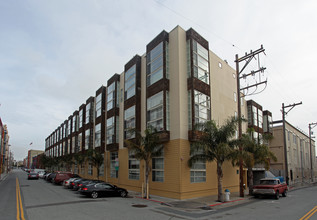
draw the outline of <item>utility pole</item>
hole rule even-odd
[[[243,71],[252,60],[257,55],[263,52],[264,54],[265,48],[264,50],[263,45],[261,45],[261,48],[255,51],[250,51],[249,55],[246,52],[245,56],[239,58],[237,53],[235,58],[236,68],[237,88],[237,94],[238,114],[238,118],[241,119],[241,96],[240,92],[253,87],[257,87],[257,86],[268,82],[264,81],[253,84],[243,88],[240,88],[240,79],[245,79],[249,76],[254,75],[257,73],[262,72],[267,68],[260,67],[259,65],[259,69],[256,71],[251,71],[251,73],[247,74],[243,74],[243,76],[240,76]],[[244,160],[240,159],[239,164],[240,187],[240,197],[244,197],[244,180],[243,175],[244,177],[243,165],[243,161]],[[239,139],[241,139],[242,135],[242,123],[239,119],[238,128]],[[243,61],[247,61],[246,62],[240,71],[239,67],[239,63]],[[242,151],[242,146],[239,146],[239,150]]]
[[[310,154],[311,170],[311,180],[313,183],[313,162],[312,147],[312,140],[311,133],[312,135],[311,129],[312,129],[317,126],[317,123],[310,123],[309,126],[309,138],[310,150]]]
[[[285,106],[283,102],[282,105],[282,113],[283,129],[284,145],[284,149],[285,165],[285,177],[287,184],[288,186],[289,184],[288,167],[287,148],[286,141],[286,137],[285,130],[286,132],[285,125],[285,115],[289,112],[297,105],[301,105],[302,103],[301,101],[300,103],[296,103]],[[287,109],[287,108],[291,108],[286,112],[285,113],[285,109]]]

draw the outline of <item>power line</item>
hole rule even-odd
[[[181,17],[190,22],[210,33],[216,37],[220,39],[231,46],[236,48],[241,51],[242,50],[233,43],[229,41],[217,34],[213,32],[207,28],[198,23],[191,19],[187,17],[173,9],[167,6],[161,2],[157,0],[153,0],[153,1],[169,10],[180,17]]]

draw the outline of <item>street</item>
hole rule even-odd
[[[300,189],[289,192],[288,197],[277,200],[271,198],[253,199],[248,203],[238,206],[214,210],[203,210],[191,211],[184,209],[180,210],[172,207],[164,206],[159,203],[135,198],[107,197],[95,199],[89,198],[67,189],[65,189],[61,186],[49,183],[41,179],[37,180],[27,180],[27,176],[25,172],[21,170],[14,170],[0,184],[0,220],[22,219],[32,220],[53,219],[79,220],[96,219],[161,219],[242,219],[311,219],[317,219],[316,209],[317,201],[317,187],[312,187]],[[146,206],[142,208],[134,207],[133,205],[140,206]],[[20,204],[19,190],[21,197],[21,202]]]

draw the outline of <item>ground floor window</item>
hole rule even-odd
[[[74,174],[78,174],[78,167],[77,163],[75,163],[74,168]]]
[[[93,175],[93,168],[92,163],[89,163],[88,166],[88,175]]]
[[[140,161],[136,159],[134,153],[131,151],[129,151],[129,179],[135,180],[139,180],[140,174],[140,168],[139,170],[140,165]]]
[[[113,178],[118,178],[118,170],[116,170],[116,163],[118,163],[118,152],[111,152],[110,155],[110,177]]]
[[[99,176],[104,176],[104,163],[102,163],[99,168]],[[104,158],[104,154],[102,154],[103,159]]]
[[[85,168],[84,164],[81,164],[81,169],[80,167],[81,173],[83,176],[85,173]]]
[[[152,181],[160,182],[164,182],[164,150],[162,149],[160,156],[154,157],[152,159]]]
[[[207,182],[206,181],[206,162],[205,162],[201,160],[194,163],[193,164],[190,170],[190,179],[191,183]],[[196,152],[191,154],[201,154],[204,152],[200,151],[198,151]]]

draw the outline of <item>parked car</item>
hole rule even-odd
[[[43,179],[46,180],[47,180],[48,176],[52,173],[48,172],[44,174]]]
[[[260,184],[253,187],[253,194],[255,197],[264,196],[273,196],[276,198],[274,199],[279,199],[280,195],[281,193],[283,197],[287,197],[288,188],[287,184],[284,182],[285,183],[281,183],[280,179],[276,178],[265,178],[260,180]]]
[[[39,174],[34,172],[31,172],[27,174],[28,177],[27,178],[28,180],[33,179],[39,179]]]
[[[87,180],[83,178],[79,178],[77,179],[76,179],[70,182],[69,188],[72,189],[77,185],[77,183],[83,180]]]
[[[63,181],[72,177],[73,177],[73,174],[69,172],[57,172],[55,176],[55,177],[52,178],[51,182],[56,184],[60,184],[64,182]]]
[[[38,174],[39,174],[39,178],[43,178],[43,177],[45,173],[45,171],[39,171]]]
[[[81,179],[83,178],[77,177],[72,177],[74,178],[67,179],[63,181],[63,186],[66,188],[71,188],[72,187],[71,184],[76,180]]]
[[[87,196],[91,196],[93,199],[97,198],[101,196],[116,196],[127,197],[128,193],[128,192],[126,189],[117,187],[117,186],[109,184],[110,183],[98,183],[96,184],[90,184],[84,187],[79,190],[80,193]]]
[[[74,185],[72,190],[76,191],[83,187],[83,186],[93,183],[99,183],[104,181],[97,180],[83,179],[83,180],[76,182],[76,184]]]
[[[51,182],[52,182],[52,179],[55,178],[56,174],[55,172],[54,172],[50,174],[46,177],[46,181]]]

